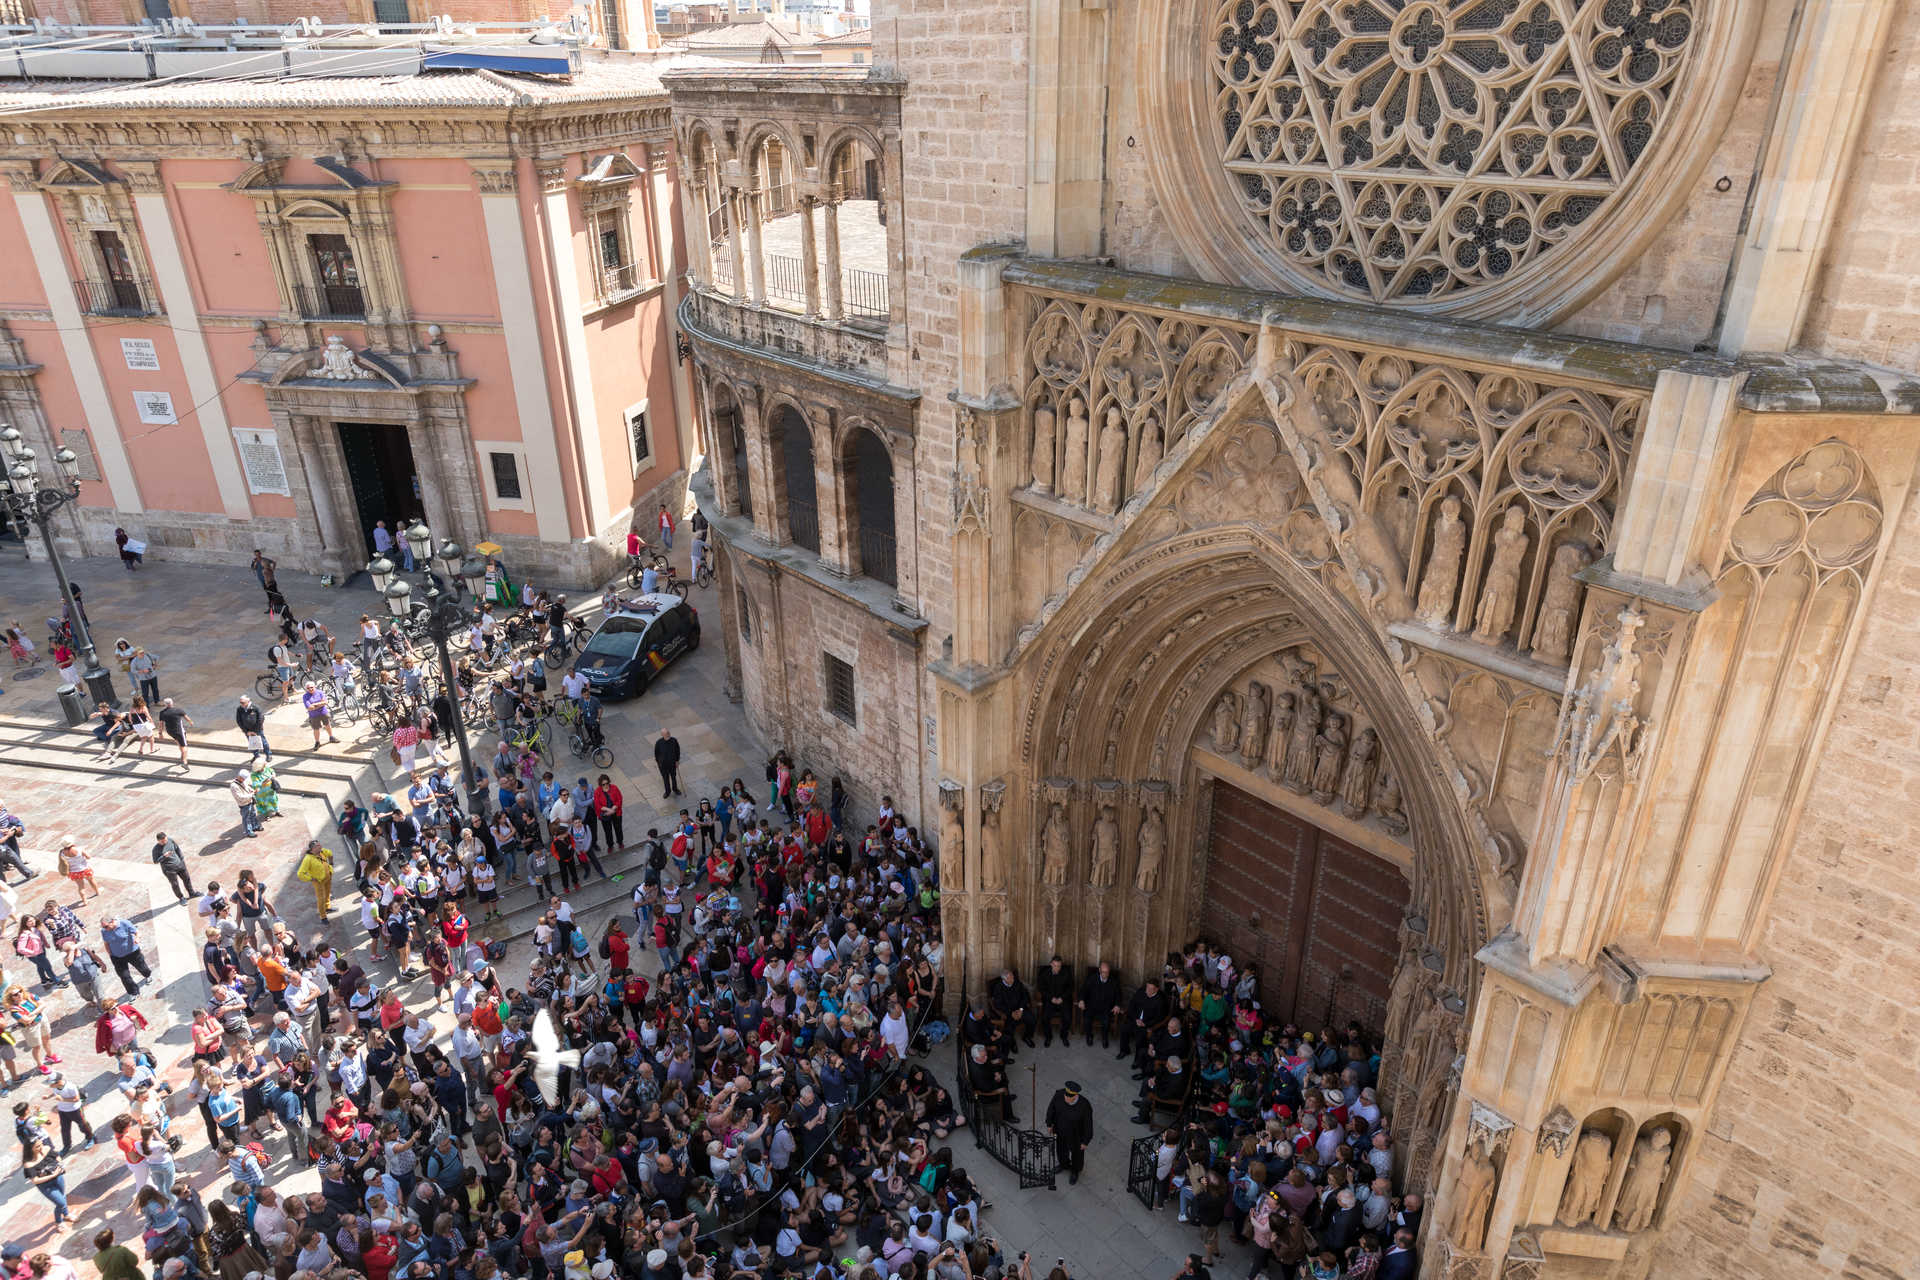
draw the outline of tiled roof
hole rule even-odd
[[[182,80],[159,84],[127,80],[42,80],[23,88],[0,87],[0,111],[19,114],[36,108],[135,111],[281,108],[391,110],[414,108],[505,109],[516,106],[588,104],[629,99],[666,98],[659,77],[668,60],[591,51],[584,53],[580,72],[569,79],[505,74],[487,70],[443,70],[392,76],[293,77],[221,82]]]
[[[797,37],[781,28],[765,21],[754,21],[726,24],[695,31],[675,42],[689,49],[742,48],[758,50],[770,42],[783,48],[813,42],[808,38]]]

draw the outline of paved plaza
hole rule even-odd
[[[147,853],[162,828],[186,849],[196,890],[215,880],[230,888],[243,867],[257,871],[282,917],[303,938],[324,930],[359,963],[367,956],[347,859],[338,859],[332,912],[322,922],[309,887],[292,873],[310,836],[338,845],[331,823],[341,799],[386,786],[385,746],[361,730],[316,754],[294,708],[274,709],[268,733],[289,788],[285,805],[258,840],[242,839],[232,804],[212,779],[245,754],[232,714],[238,693],[251,688],[272,634],[258,587],[247,570],[153,563],[131,574],[109,559],[73,563],[102,651],[123,635],[161,658],[161,689],[194,717],[195,767],[182,773],[169,752],[97,766],[88,732],[66,728],[59,714],[53,669],[0,672],[0,800],[28,824],[24,848],[39,877],[15,889],[21,911],[39,910],[48,898],[72,906],[73,887],[53,874],[55,845],[65,835],[93,854],[102,896],[79,910],[91,933],[108,912],[137,923],[155,980],[135,1002],[152,1024],[145,1037],[176,1082],[190,1045],[186,1025],[205,996],[193,905],[178,903]],[[1096,1109],[1096,1134],[1080,1185],[1026,1192],[960,1130],[954,1152],[993,1203],[985,1224],[1013,1252],[1029,1249],[1038,1266],[1064,1256],[1075,1276],[1167,1280],[1199,1237],[1166,1210],[1151,1215],[1125,1192],[1129,1140],[1147,1131],[1128,1122],[1133,1085],[1111,1053],[1076,1046],[1023,1052],[1012,1070],[1022,1120],[1036,1125],[1052,1092],[1068,1077],[1083,1082]],[[723,649],[716,639],[676,664],[639,700],[608,705],[607,723],[632,838],[663,819],[650,739],[670,724],[683,747],[682,781],[690,803],[737,776],[759,786],[764,751],[725,694]],[[17,1145],[0,1154],[0,1239],[55,1249],[83,1264],[100,1225],[137,1237],[128,1178],[110,1144],[69,1156],[72,1229],[53,1232],[49,1206],[20,1181]],[[48,998],[63,1070],[88,1090],[90,1120],[100,1132],[119,1110],[108,1061],[92,1052],[91,1020],[70,990]],[[10,556],[0,562],[0,600],[9,624],[18,619],[40,643],[56,596],[48,566]],[[281,582],[296,611],[347,635],[374,592],[323,587],[311,577],[283,572]],[[211,1199],[228,1183],[224,1168],[207,1148],[199,1117],[182,1099],[180,1172]],[[532,894],[523,887],[503,900],[509,916],[492,931],[512,940],[502,977],[521,982],[531,954]],[[584,884],[574,899],[591,934],[611,912],[626,913],[632,879]],[[270,1137],[270,1183],[283,1191],[317,1190],[317,1172],[296,1167]],[[51,1095],[23,1052],[27,1081],[0,1096],[50,1109]],[[710,629],[720,622],[714,593],[696,589],[691,600]],[[952,1043],[935,1048],[927,1064],[952,1084]],[[431,1010],[430,983],[412,985],[410,1007]],[[633,853],[607,859],[616,878],[633,870]],[[635,948],[637,966],[650,977],[657,962],[649,948]],[[491,756],[491,736],[475,735],[478,758]],[[102,990],[119,992],[110,972]]]

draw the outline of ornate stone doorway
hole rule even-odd
[[[1228,950],[1238,966],[1258,965],[1264,1014],[1270,1022],[1341,1028],[1352,1020],[1377,1035],[1384,1029],[1398,955],[1398,933],[1411,887],[1399,867],[1337,835],[1226,782],[1209,782],[1205,896],[1201,912],[1202,931]]]

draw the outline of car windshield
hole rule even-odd
[[[605,620],[595,637],[628,634],[642,633],[653,619],[652,614],[641,616],[619,614]]]
[[[640,636],[640,627],[631,630],[611,631],[604,629],[593,636],[582,651],[583,655],[608,655],[622,657],[631,656],[638,647]]]

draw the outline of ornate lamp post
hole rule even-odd
[[[431,537],[423,525],[417,522],[404,533],[418,567],[429,579],[422,599],[416,605],[411,584],[394,571],[394,566],[382,557],[368,565],[375,586],[385,597],[388,610],[395,618],[415,621],[435,646],[460,761],[462,784],[468,798],[469,812],[483,811],[485,788],[476,785],[458,693],[455,669],[449,647],[450,638],[471,624],[454,591],[444,589],[430,569]],[[440,548],[441,559],[457,567],[466,551],[450,539]]]
[[[14,520],[37,528],[58,582],[64,606],[73,602],[73,591],[51,534],[51,518],[58,509],[77,500],[80,493],[77,455],[63,446],[53,454],[59,473],[59,484],[43,488],[34,450],[25,444],[19,430],[9,426],[0,431],[0,453],[4,454],[9,484],[4,498]],[[82,612],[77,606],[68,610],[84,666],[83,677],[92,701],[118,705],[110,674],[101,666]]]

